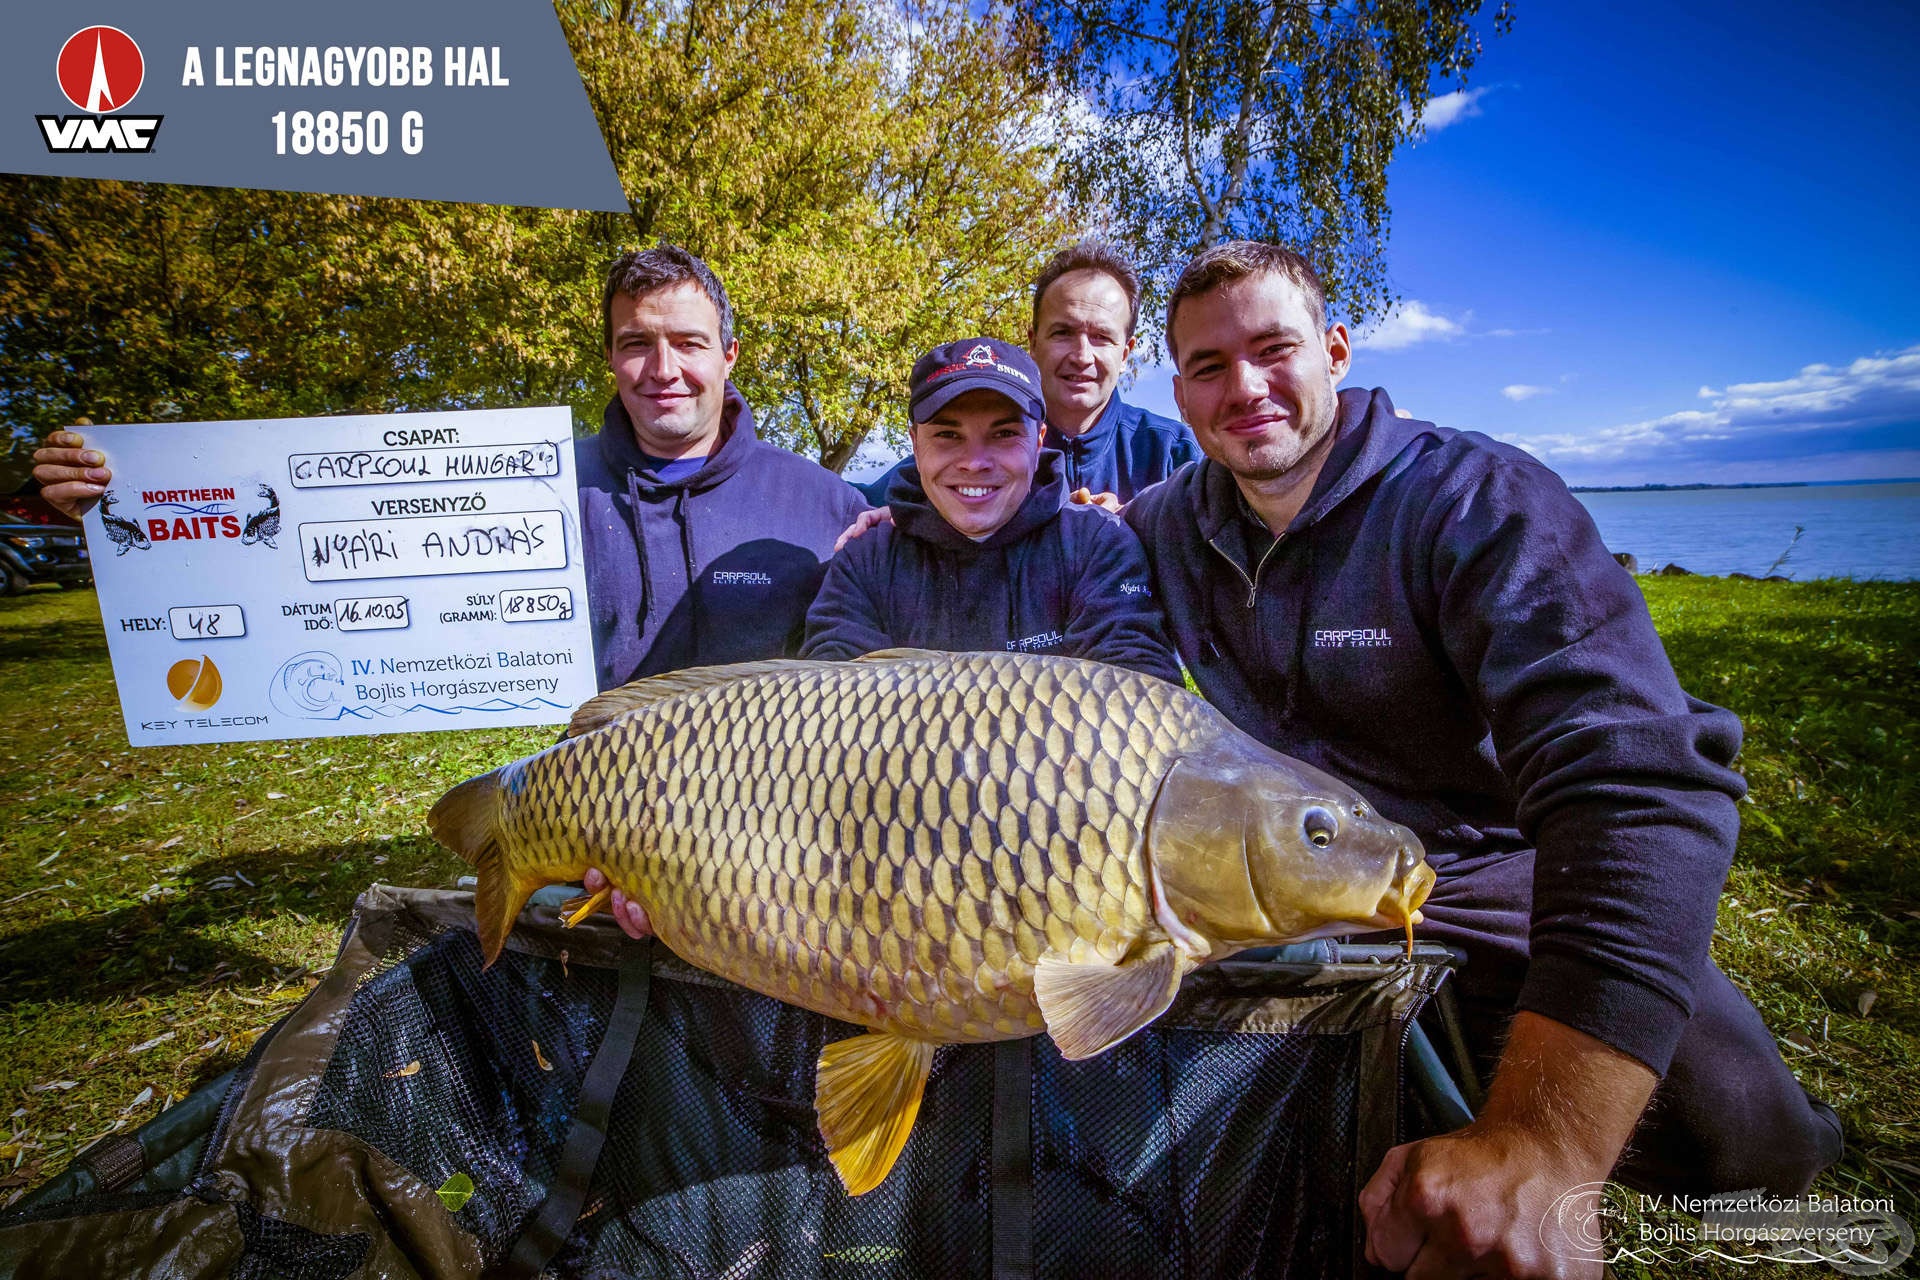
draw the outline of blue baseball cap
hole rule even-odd
[[[1045,423],[1045,410],[1038,367],[1026,351],[1018,345],[984,337],[956,341],[938,346],[917,360],[910,375],[909,420],[922,423],[961,394],[971,390],[990,390],[1009,398],[1032,422]]]

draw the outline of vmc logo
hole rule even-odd
[[[63,45],[56,61],[56,75],[61,91],[84,115],[36,115],[50,153],[150,152],[163,116],[109,115],[127,106],[138,93],[144,78],[144,59],[138,46],[126,32],[111,26],[91,26],[74,33]]]

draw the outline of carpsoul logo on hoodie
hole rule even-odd
[[[1342,630],[1326,629],[1315,629],[1312,634],[1312,647],[1317,648],[1378,647],[1391,647],[1394,641],[1386,628],[1359,628]]]
[[[50,153],[150,152],[163,116],[116,115],[136,97],[144,81],[144,58],[136,42],[125,32],[113,26],[97,25],[81,29],[67,39],[56,58],[55,73],[58,86],[69,101],[86,115],[35,115]]]

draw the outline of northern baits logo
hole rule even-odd
[[[35,115],[50,153],[150,152],[163,116],[110,115],[130,104],[144,81],[144,58],[136,42],[121,29],[103,25],[84,28],[67,39],[56,60],[56,75],[61,91],[84,115]]]
[[[203,655],[200,659],[184,659],[172,665],[167,674],[166,681],[169,693],[184,706],[192,710],[205,711],[211,709],[221,697],[222,683],[220,673],[210,658]]]
[[[233,487],[209,486],[190,489],[144,490],[139,494],[145,517],[143,526],[112,514],[104,497],[102,521],[123,555],[127,549],[166,542],[232,539],[243,545],[261,545],[276,550],[281,524],[281,511],[276,491],[269,484],[256,485],[257,501],[249,504],[257,508],[243,520],[239,513],[237,492]]]

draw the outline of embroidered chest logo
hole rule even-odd
[[[1007,642],[1006,647],[1009,651],[1022,652],[1040,652],[1057,647],[1065,642],[1065,636],[1056,631],[1051,630]]]
[[[1320,649],[1375,647],[1391,647],[1394,639],[1386,628],[1361,628],[1343,630],[1317,629],[1312,632],[1312,647]]]
[[[774,586],[773,580],[767,573],[760,571],[733,571],[715,570],[712,575],[714,585],[740,586]]]

